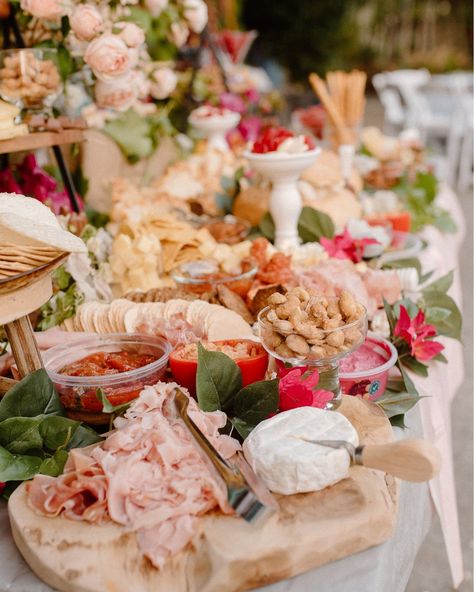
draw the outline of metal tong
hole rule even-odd
[[[357,447],[346,441],[340,440],[314,440],[301,438],[305,441],[319,445],[338,449],[343,448],[348,452],[352,465],[359,465],[383,471],[403,480],[413,482],[420,482],[432,479],[439,471],[441,460],[440,454],[434,446],[423,440],[404,440],[387,444],[373,445],[361,445]]]
[[[204,459],[219,479],[223,481],[227,489],[227,495],[229,503],[236,512],[248,522],[254,522],[261,519],[278,510],[278,502],[251,468],[240,453],[236,454],[235,464],[231,464],[220,455],[189,416],[187,412],[189,399],[180,389],[176,389],[174,401],[177,412],[198,445]]]

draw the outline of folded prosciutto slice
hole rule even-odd
[[[51,516],[61,515],[67,518],[99,522],[107,517],[135,532],[140,550],[158,568],[162,567],[169,556],[183,549],[199,530],[198,516],[217,508],[226,513],[233,513],[227,502],[226,490],[215,478],[202,458],[191,436],[177,415],[172,402],[174,389],[178,386],[173,383],[159,383],[154,386],[145,388],[123,417],[117,418],[114,423],[116,429],[98,446],[72,451],[63,475],[56,478],[38,475],[28,485],[29,504],[38,512]],[[226,415],[221,412],[205,413],[200,411],[195,401],[191,398],[187,413],[224,458],[229,458],[241,447],[235,439],[220,434],[218,430],[226,424]]]

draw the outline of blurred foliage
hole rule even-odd
[[[286,69],[293,81],[305,81],[309,73],[313,71],[323,74],[329,69],[359,67],[371,73],[385,69],[408,67],[426,67],[435,72],[470,68],[472,64],[472,36],[473,6],[471,0],[335,0],[331,1],[299,0],[292,2],[285,0],[243,0],[241,14],[243,25],[247,28],[256,28],[259,32],[259,37],[255,43],[251,56],[252,60],[260,65],[273,57]]]

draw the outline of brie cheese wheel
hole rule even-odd
[[[334,411],[328,411],[312,407],[300,407],[279,414],[260,423],[250,434],[243,444],[243,449],[246,460],[271,491],[287,495],[321,490],[347,477],[350,465],[350,458],[346,449],[335,449],[310,443],[304,440],[341,440],[349,442],[355,446],[359,444],[357,431],[344,415]]]

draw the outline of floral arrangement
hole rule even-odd
[[[380,244],[375,238],[356,238],[351,235],[347,226],[341,234],[336,235],[332,238],[321,237],[320,242],[330,257],[341,259],[348,259],[355,263],[361,262],[364,256],[364,250],[366,246]]]
[[[203,0],[86,0],[82,1],[62,0],[21,0],[20,22],[27,45],[53,47],[58,49],[58,66],[65,85],[64,110],[69,115],[81,114],[91,127],[103,128],[107,133],[107,122],[119,119],[131,109],[144,118],[155,115],[170,101],[178,86],[179,76],[174,61],[190,36],[201,34],[207,23],[207,6]],[[157,132],[156,127],[148,132]]]

